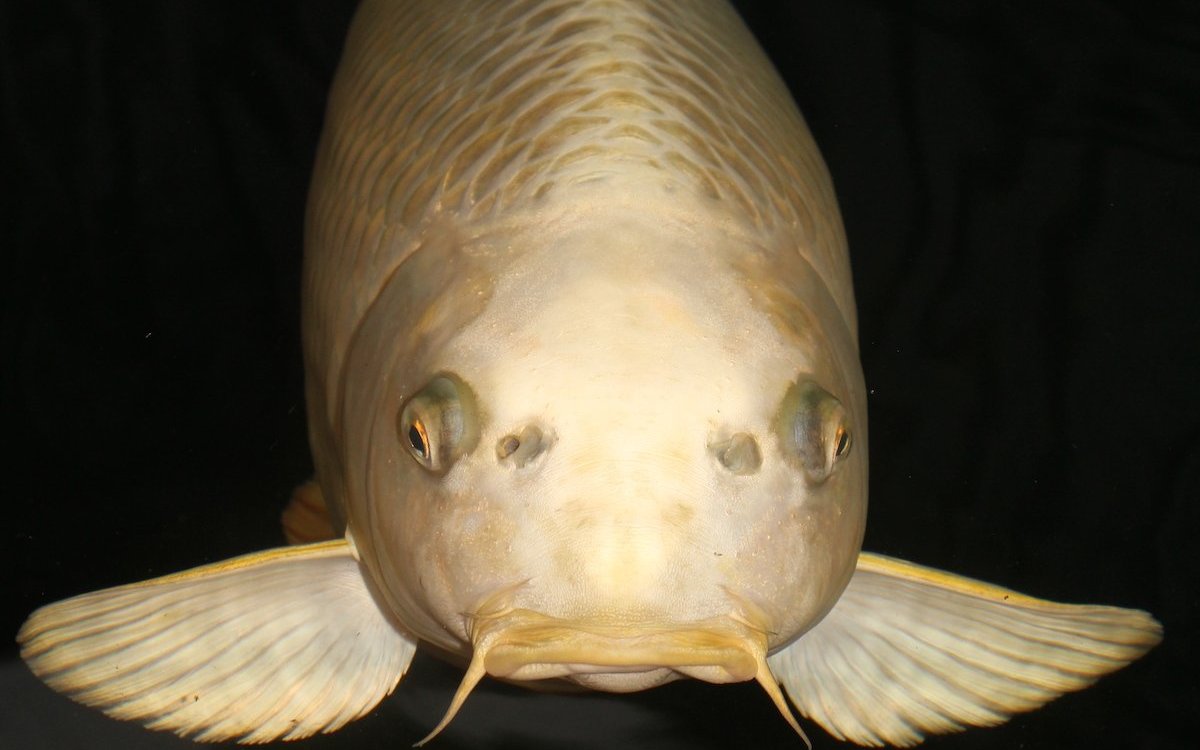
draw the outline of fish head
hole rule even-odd
[[[543,212],[469,239],[448,231],[434,254],[419,248],[397,269],[364,319],[348,363],[361,386],[343,396],[347,453],[366,460],[347,467],[349,530],[381,594],[407,629],[442,649],[473,656],[489,674],[517,680],[561,677],[604,690],[637,690],[685,675],[720,683],[761,677],[765,655],[795,639],[830,610],[855,568],[866,512],[865,407],[852,334],[817,277],[801,282],[773,269],[772,252],[716,219],[627,208]]]

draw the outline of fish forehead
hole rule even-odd
[[[703,236],[694,225],[653,222],[627,212],[609,211],[587,219],[576,212],[566,221],[538,226],[536,242],[542,244],[497,270],[490,301],[479,317],[463,329],[443,361],[447,368],[471,377],[500,425],[530,414],[554,415],[555,420],[584,419],[603,410],[610,431],[622,422],[617,416],[636,420],[642,434],[659,430],[697,429],[685,415],[714,420],[723,408],[726,420],[762,416],[776,404],[788,379],[811,366],[812,348],[790,343],[753,300],[730,256],[752,251],[726,236]]]
[[[390,271],[420,245],[422,230],[432,216],[448,216],[472,233],[559,195],[578,200],[584,187],[599,182],[618,192],[644,199],[674,195],[699,196],[785,253],[803,254],[837,301],[839,312],[853,333],[855,316],[842,228],[826,169],[788,93],[736,14],[723,3],[579,2],[552,3],[366,2],[356,18],[334,89],[311,197],[306,268],[306,336],[310,351],[328,352],[321,379],[334,384],[351,333]]]

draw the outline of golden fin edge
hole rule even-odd
[[[1064,604],[1032,597],[991,584],[879,555],[863,553],[848,587],[829,614],[804,636],[768,657],[768,663],[797,710],[836,737],[865,745],[914,746],[928,735],[1002,723],[1016,713],[1032,710],[1067,692],[1078,690],[1140,657],[1162,640],[1162,626],[1145,611],[1100,605]]]
[[[245,744],[299,738],[336,729],[366,713],[392,691],[409,666],[417,641],[402,631],[378,605],[347,542],[340,540],[265,551],[138,583],[88,593],[42,607],[31,615],[17,635],[23,659],[37,676],[54,689],[117,718],[140,721],[153,729],[168,730],[201,741],[234,740]]]

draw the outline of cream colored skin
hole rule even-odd
[[[363,560],[402,622],[419,638],[467,656],[472,653],[471,616],[485,606],[527,610],[575,624],[614,624],[624,632],[686,628],[719,617],[765,635],[770,650],[792,641],[831,608],[855,568],[866,512],[865,402],[843,237],[826,172],[796,109],[734,12],[720,3],[690,3],[667,35],[649,3],[577,3],[547,13],[542,3],[508,4],[504,19],[475,3],[369,3],[359,12],[334,93],[312,199],[305,324],[314,429],[322,487],[344,517]],[[394,418],[405,401],[441,370],[456,374],[474,391],[480,411],[479,440],[444,476],[432,475],[408,457]],[[813,482],[790,461],[773,428],[790,384],[810,378],[845,404],[855,450],[825,482]],[[582,645],[576,663],[525,667],[522,677],[588,673],[587,684],[615,690],[641,689],[680,674],[657,666],[604,675],[606,647]],[[542,456],[518,470],[497,457],[497,442],[531,424],[553,439]],[[736,433],[750,434],[761,448],[761,468],[739,477],[720,464],[709,446]],[[543,59],[533,67],[509,55],[508,44]],[[515,196],[503,210],[480,210],[495,194]],[[434,160],[412,160],[414,137]],[[468,47],[439,39],[443,33],[473,41]],[[750,138],[763,151],[737,152]]]
[[[307,233],[304,328],[311,439],[319,482],[340,539],[270,551],[53,603],[32,614],[18,635],[24,660],[48,685],[111,714],[206,740],[269,741],[332,731],[369,711],[398,684],[421,642],[468,661],[467,672],[436,735],[485,675],[519,681],[558,677],[607,691],[639,690],[685,675],[717,683],[756,679],[799,733],[779,684],[800,711],[838,737],[869,745],[918,743],[925,734],[998,723],[1128,664],[1158,642],[1162,629],[1147,613],[1113,607],[1060,604],[861,551],[867,492],[866,408],[845,242],[828,175],[795,105],[735,13],[721,2],[366,0],[355,19],[333,92],[313,182]]]
[[[696,212],[649,221],[635,209],[598,203],[579,212],[574,205],[549,208],[537,225],[542,235],[515,238],[525,249],[490,276],[494,286],[486,308],[458,334],[453,344],[409,375],[404,352],[391,362],[395,375],[368,387],[376,396],[365,401],[364,456],[364,493],[349,496],[349,526],[362,557],[404,623],[418,636],[450,650],[471,654],[470,617],[484,606],[524,609],[583,625],[613,624],[632,634],[642,629],[681,628],[713,618],[731,618],[769,636],[770,649],[796,637],[830,608],[854,569],[865,516],[865,462],[857,456],[821,485],[812,484],[784,455],[772,426],[790,383],[803,374],[844,392],[861,393],[857,369],[836,369],[825,331],[783,332],[759,306],[736,265],[737,254],[756,252],[745,238],[713,233]],[[406,454],[393,419],[406,395],[396,380],[422,383],[441,370],[456,373],[474,390],[483,417],[478,443],[443,476],[430,475]],[[762,468],[748,476],[733,475],[708,447],[739,432],[755,436],[763,453]],[[548,448],[523,468],[505,464],[494,446],[531,424],[547,436]],[[640,689],[678,675],[649,665],[647,670],[589,678],[588,683],[610,689]],[[578,666],[526,671],[533,677],[598,670],[608,655],[580,652]],[[847,346],[849,332],[840,322],[835,332]],[[563,248],[570,248],[571,263],[561,263]]]

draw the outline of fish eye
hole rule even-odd
[[[444,474],[458,458],[471,450],[478,438],[478,426],[474,399],[468,387],[457,376],[443,374],[434,378],[404,404],[398,416],[397,425],[398,435],[413,459],[425,469],[435,474]]]
[[[847,412],[838,399],[812,380],[801,379],[790,386],[783,400],[776,422],[776,429],[785,457],[803,471],[810,483],[819,484],[827,480],[837,467],[850,453],[853,441]]]

